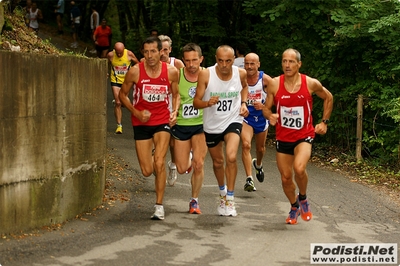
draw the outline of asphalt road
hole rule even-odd
[[[212,170],[211,158],[207,156],[205,166],[205,178],[200,197],[201,215],[192,215],[187,212],[190,193],[190,175],[180,175],[174,187],[167,186],[164,203],[166,214],[164,222],[150,220],[155,200],[154,177],[145,178],[141,175],[136,156],[129,114],[124,110],[123,124],[124,134],[118,136],[113,133],[116,125],[109,91],[108,110],[108,140],[107,200],[104,204],[63,224],[5,237],[0,240],[0,266],[21,265],[50,266],[85,265],[281,265],[310,265],[310,243],[396,243],[400,248],[400,205],[384,193],[357,183],[337,173],[308,164],[309,186],[308,194],[314,217],[310,222],[299,221],[298,225],[286,225],[285,221],[290,207],[282,191],[273,148],[269,147],[263,161],[266,177],[262,184],[255,180],[257,191],[249,193],[243,190],[245,176],[239,152],[238,161],[239,168],[235,194],[235,199],[238,213],[238,217],[221,217],[217,215],[218,189]]]

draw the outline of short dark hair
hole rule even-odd
[[[146,38],[143,42],[141,46],[141,50],[145,49],[144,48],[145,43],[146,44],[150,44],[155,42],[157,43],[157,47],[159,51],[162,49],[162,45],[161,41],[158,37],[154,36],[149,36],[151,37]]]
[[[182,49],[182,57],[186,51],[187,52],[194,51],[198,53],[199,57],[203,56],[202,55],[202,51],[199,45],[198,45],[194,43],[189,43],[185,45]]]
[[[236,49],[239,54],[244,55],[246,54],[246,49],[247,51],[246,45],[242,44],[244,43],[239,43],[236,47]]]
[[[149,33],[150,33],[151,36],[153,32],[156,32],[158,36],[158,30],[156,29],[151,29]]]

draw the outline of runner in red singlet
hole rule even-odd
[[[121,102],[131,113],[132,122],[137,155],[141,169],[143,175],[147,177],[154,173],[155,177],[156,202],[154,214],[150,218],[163,221],[164,217],[163,199],[166,182],[165,158],[169,146],[170,134],[170,127],[176,124],[176,115],[180,102],[178,85],[179,71],[173,66],[160,61],[161,42],[159,38],[155,37],[149,37],[142,44],[141,50],[145,58],[143,62],[137,64],[130,68],[126,75],[120,91],[119,97]],[[130,101],[128,96],[132,87],[133,89],[133,105]],[[172,93],[172,113],[169,109],[170,93]],[[154,146],[154,157],[152,154]]]
[[[327,127],[333,106],[333,96],[318,80],[299,73],[299,70],[302,64],[300,53],[294,49],[286,49],[282,56],[282,67],[284,74],[278,77],[274,78],[267,88],[267,98],[263,112],[263,115],[270,121],[270,125],[276,126],[276,145],[277,153],[276,155],[277,165],[281,175],[282,185],[285,194],[291,204],[291,208],[286,223],[291,224],[296,224],[299,214],[303,220],[307,221],[311,220],[312,215],[306,193],[308,180],[306,169],[307,164],[311,156],[312,143],[316,133],[321,135],[327,133]],[[312,118],[312,94],[314,93],[322,99],[324,108],[321,122],[317,124],[314,129]],[[272,113],[272,106],[276,105],[276,113]],[[296,195],[296,183],[300,194]]]

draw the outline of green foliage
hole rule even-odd
[[[273,77],[281,74],[281,53],[288,48],[295,48],[301,52],[303,65],[300,71],[319,80],[334,94],[334,110],[331,117],[332,121],[327,136],[319,137],[317,141],[351,150],[355,150],[357,121],[357,97],[362,94],[365,99],[363,109],[363,154],[372,158],[397,163],[399,142],[400,138],[398,130],[399,114],[398,102],[391,102],[400,97],[400,60],[400,34],[400,2],[396,0],[379,1],[375,0],[268,0],[235,0],[229,1],[207,0],[168,0],[164,1],[152,0],[125,1],[121,8],[118,4],[118,0],[112,0],[117,9],[124,8],[127,25],[126,31],[121,27],[121,34],[116,33],[117,38],[124,38],[135,49],[148,34],[150,29],[157,28],[160,34],[169,35],[173,41],[173,56],[180,57],[179,48],[189,42],[196,42],[201,46],[205,57],[204,67],[214,64],[215,48],[222,44],[229,44],[233,46],[240,42],[246,43],[250,50],[260,55],[261,69]],[[322,114],[322,101],[315,97],[313,117],[315,121],[320,121]],[[121,18],[115,18],[123,13],[119,10],[113,14],[115,23],[121,23]]]
[[[13,31],[13,28],[12,25],[8,22],[7,18],[4,22],[3,29],[1,30],[6,31]]]
[[[398,124],[400,121],[400,98],[395,98],[391,100],[390,100],[386,106],[384,114],[390,117],[396,121]]]

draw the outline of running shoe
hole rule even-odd
[[[248,177],[246,180],[246,182],[244,186],[244,190],[248,192],[252,192],[257,190],[256,189],[254,183],[254,182],[251,177]]]
[[[220,194],[220,202],[217,210],[219,215],[221,216],[225,216],[225,210],[226,200],[226,196],[221,196]]]
[[[293,224],[291,225],[297,224],[297,219],[300,214],[300,207],[296,208],[298,207],[291,207],[291,209],[289,213],[289,215],[286,219],[286,223],[289,224]]]
[[[168,162],[169,174],[167,180],[167,181],[170,186],[174,186],[175,183],[177,178],[177,172],[176,165],[172,166],[171,167],[172,161],[170,161]]]
[[[312,218],[312,213],[307,199],[304,200],[300,201],[299,200],[300,208],[301,218],[305,221],[310,221]]]
[[[257,168],[256,165],[256,161],[257,161],[254,157],[252,161],[253,166],[256,171],[256,176],[259,182],[262,183],[264,180],[264,173],[262,165],[260,168]]]
[[[154,213],[151,217],[151,219],[156,220],[164,220],[164,210],[163,205],[155,205],[154,208],[155,208],[155,212]]]
[[[122,125],[117,125],[117,130],[116,128],[115,134],[122,134]]]
[[[237,214],[234,202],[233,200],[228,200],[226,201],[225,210],[225,216],[230,216],[234,217],[238,215]]]
[[[201,210],[200,210],[198,202],[194,199],[192,199],[189,204],[189,213],[192,214],[201,214]]]

